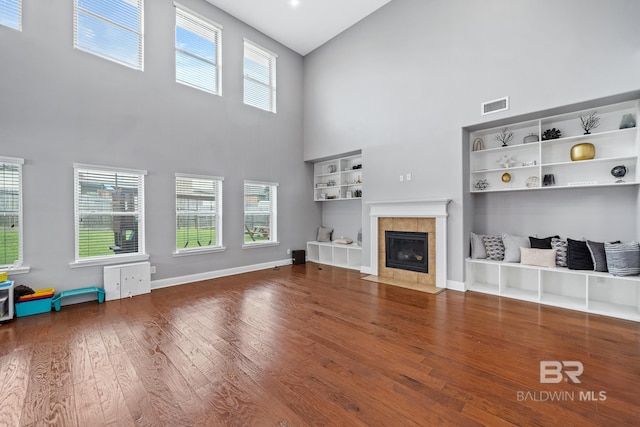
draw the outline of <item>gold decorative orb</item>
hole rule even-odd
[[[595,146],[590,143],[581,143],[574,145],[571,149],[570,156],[572,161],[578,161],[594,159],[595,155]]]
[[[504,183],[506,183],[510,182],[511,178],[511,175],[508,173],[504,173],[501,178]]]

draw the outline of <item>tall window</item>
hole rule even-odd
[[[22,240],[22,171],[23,159],[0,157],[0,269],[4,269],[12,267],[22,266],[23,261]]]
[[[181,6],[176,5],[176,81],[190,86],[216,94],[220,94],[221,27]]]
[[[247,246],[264,244],[277,242],[277,190],[278,184],[248,181],[244,181],[244,244]]]
[[[74,0],[74,47],[79,49],[113,61],[139,70],[143,70],[143,0]]]
[[[87,165],[75,165],[75,252],[76,264],[84,261],[99,260],[130,255],[144,255],[144,177],[146,171],[129,170]]]
[[[22,29],[22,21],[21,17],[22,11],[22,0],[0,0],[0,25],[3,25],[13,29],[21,31]]]
[[[182,174],[176,174],[176,253],[185,253],[222,248],[222,188],[223,178],[199,176]]]
[[[271,112],[276,112],[276,55],[245,39],[244,44],[244,103]]]

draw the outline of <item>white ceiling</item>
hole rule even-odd
[[[296,0],[205,0],[210,3],[304,56],[392,0],[298,0],[298,6],[291,6]]]

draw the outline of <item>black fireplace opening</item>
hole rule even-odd
[[[428,233],[424,232],[409,232],[385,231],[386,259],[386,267],[391,268],[395,268],[424,273],[428,273]]]

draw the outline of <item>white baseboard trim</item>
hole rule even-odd
[[[244,266],[195,274],[151,281],[151,290],[181,285],[199,281],[212,279],[261,270],[269,269],[281,266],[292,264],[292,259],[286,259],[284,260],[275,261],[264,263]]]
[[[466,292],[466,287],[464,282],[455,281],[451,280],[447,280],[447,289],[457,291]]]
[[[372,270],[370,266],[361,266],[360,271],[363,274],[371,275],[375,275]]]

